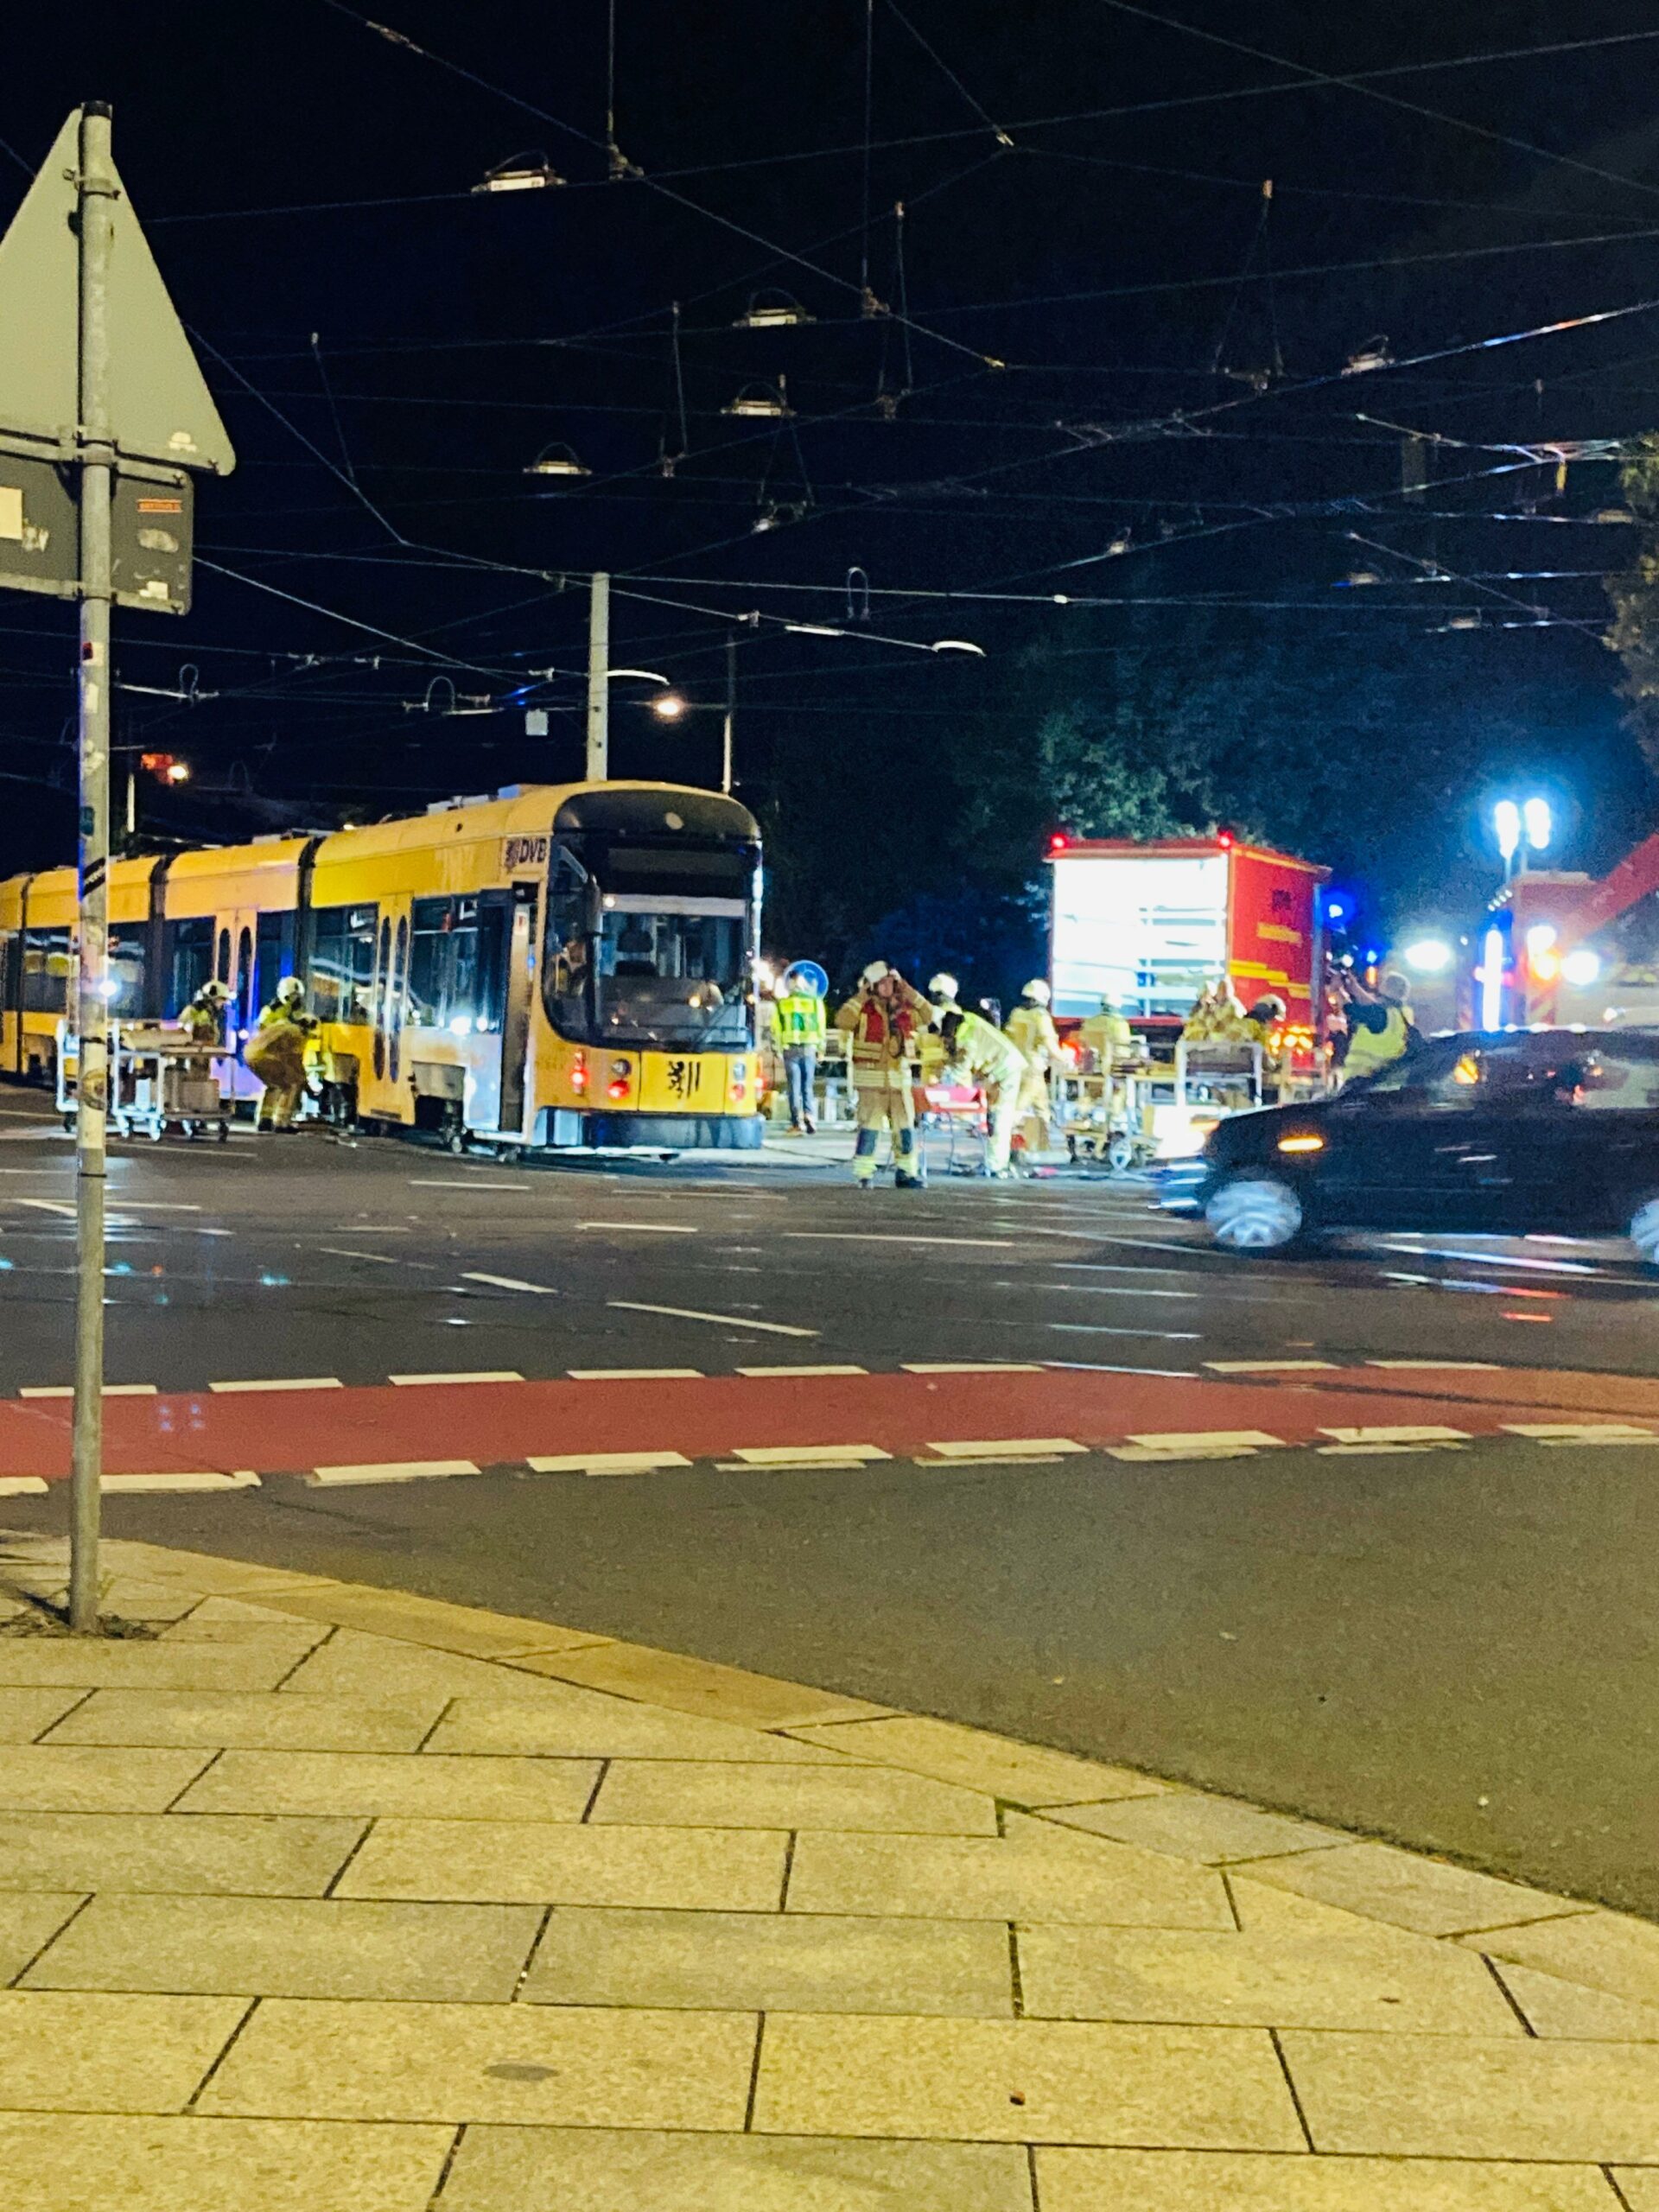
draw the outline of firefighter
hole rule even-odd
[[[936,1019],[941,1021],[948,1014],[961,1012],[958,995],[960,987],[957,977],[947,971],[940,971],[931,979],[928,985],[928,996],[934,1007]]]
[[[923,996],[882,961],[874,961],[862,970],[855,993],[837,1010],[834,1024],[850,1037],[849,1056],[858,1127],[854,1162],[855,1181],[868,1189],[877,1172],[878,1134],[884,1125],[890,1131],[896,1186],[907,1190],[923,1187],[925,1177],[918,1136],[910,1063],[912,1043],[931,1020],[932,1008]]]
[[[1118,1012],[1110,995],[1103,995],[1098,1012],[1080,1022],[1077,1040],[1092,1057],[1094,1073],[1109,1076],[1115,1065],[1139,1058],[1138,1042],[1127,1020]]]
[[[1408,1000],[1409,986],[1404,976],[1395,970],[1383,974],[1376,993],[1372,993],[1350,971],[1343,971],[1349,1039],[1343,1070],[1344,1082],[1371,1077],[1405,1055],[1419,1039]]]
[[[222,1045],[225,1014],[232,995],[226,984],[212,979],[205,982],[180,1014],[179,1024],[192,1044],[214,1047]]]
[[[784,993],[776,1001],[772,1018],[772,1038],[785,1065],[791,1135],[815,1133],[817,1061],[825,1042],[826,1021],[823,1002],[810,975],[794,966],[784,976]]]
[[[291,1131],[306,1084],[306,1040],[317,1024],[303,1007],[303,986],[298,977],[288,976],[279,983],[276,995],[261,1011],[255,1033],[244,1052],[245,1063],[264,1086],[256,1116],[257,1130]]]
[[[1001,1179],[1012,1176],[1011,1146],[1029,1066],[1025,1055],[1011,1039],[975,1014],[951,1007],[944,1011],[940,1024],[950,1080],[970,1083],[983,1090],[987,1109],[988,1139],[984,1172],[988,1177]]]
[[[1004,1027],[1004,1033],[1021,1052],[1027,1065],[1018,1119],[1035,1119],[1039,1145],[1046,1149],[1049,1138],[1050,1103],[1049,1079],[1051,1071],[1062,1071],[1066,1065],[1050,1007],[1052,993],[1046,981],[1038,977],[1026,985],[1020,1004],[1011,1012]]]

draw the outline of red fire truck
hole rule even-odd
[[[1245,842],[1224,830],[1205,836],[1151,841],[1075,839],[1058,833],[1052,840],[1051,976],[1057,1017],[1086,1017],[1107,997],[1136,1026],[1161,1030],[1183,1020],[1205,986],[1224,976],[1246,1007],[1270,991],[1285,1000],[1291,1028],[1312,1031],[1319,1021],[1314,985],[1322,968],[1319,891],[1330,871],[1298,858]]]

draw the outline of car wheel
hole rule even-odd
[[[1647,1267],[1659,1268],[1659,1198],[1652,1198],[1643,1202],[1634,1211],[1628,1228],[1628,1236],[1639,1260]]]
[[[1238,1253],[1281,1249],[1294,1242],[1303,1230],[1305,1217],[1300,1199],[1288,1185],[1274,1177],[1239,1175],[1224,1183],[1211,1196],[1204,1212],[1215,1242],[1224,1249]],[[1659,1222],[1656,1222],[1656,1236],[1659,1238]]]

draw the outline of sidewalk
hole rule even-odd
[[[92,1643],[46,1631],[31,1597],[60,1592],[61,1546],[0,1536],[0,2176],[14,2212],[1659,2212],[1659,1927],[1123,1770],[575,1630],[132,1542],[105,1545],[105,1611],[146,1632]]]

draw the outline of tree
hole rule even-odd
[[[1649,769],[1659,773],[1659,432],[1649,432],[1639,440],[1640,451],[1623,466],[1620,484],[1640,526],[1635,560],[1629,568],[1608,579],[1606,588],[1615,614],[1605,641],[1619,655],[1624,671],[1619,691],[1632,703],[1629,721]]]

